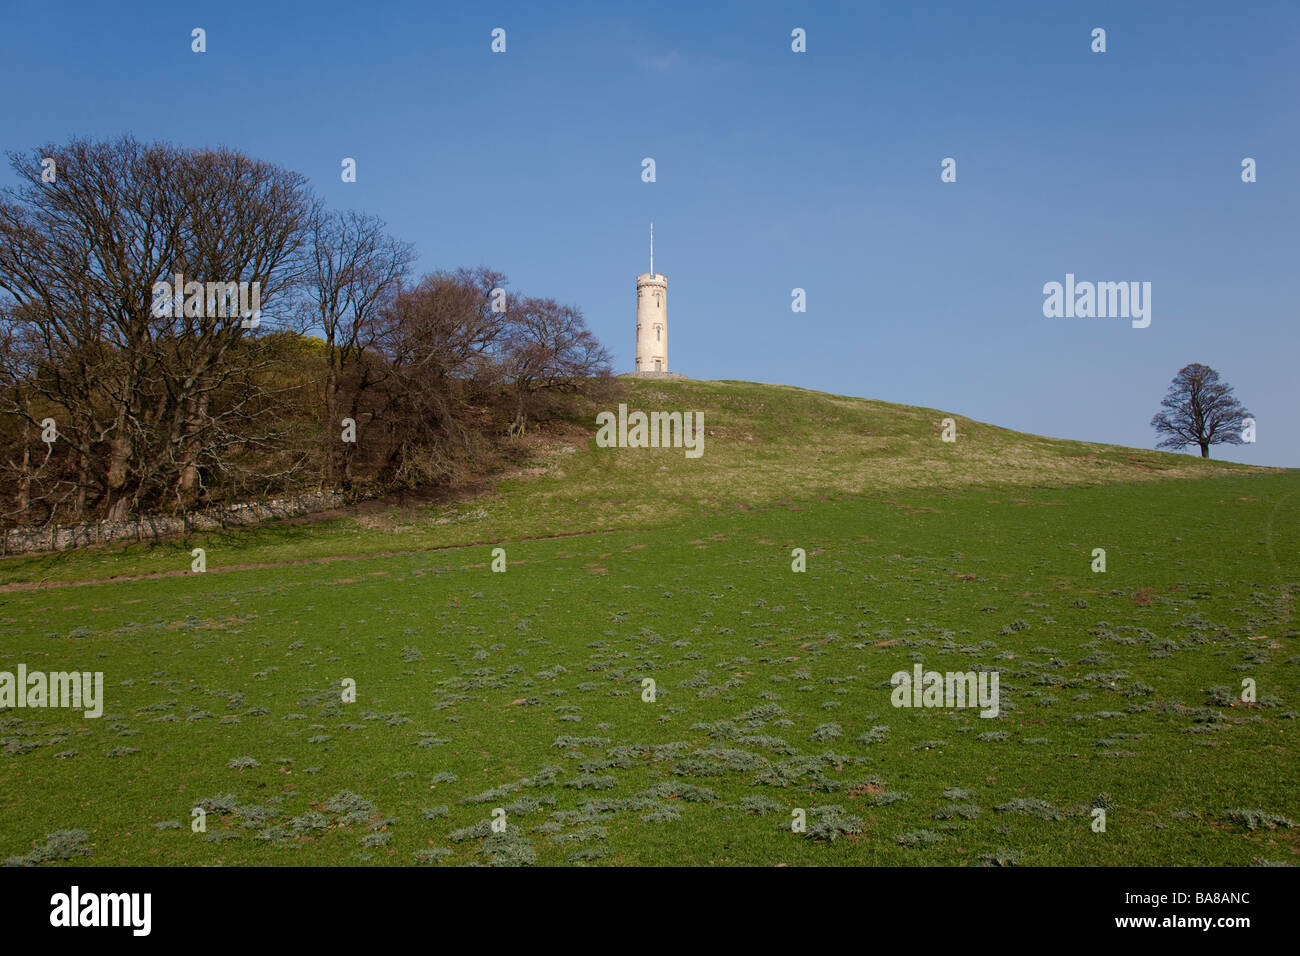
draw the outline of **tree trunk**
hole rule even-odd
[[[129,499],[124,490],[127,479],[128,464],[132,453],[131,443],[124,433],[127,426],[125,409],[119,412],[116,427],[117,433],[109,442],[109,463],[106,479],[109,501],[106,518],[111,521],[119,521],[126,517],[129,507]]]
[[[336,450],[335,442],[340,439],[336,436],[341,435],[341,424],[337,419],[337,400],[338,378],[334,363],[336,358],[331,353],[325,388],[325,415],[326,419],[325,436],[326,441],[325,470],[325,487],[329,490],[335,490],[335,474]],[[344,448],[345,457],[348,449]]]
[[[23,448],[21,460],[21,471],[22,477],[20,482],[18,500],[18,521],[22,521],[30,504],[31,471],[30,466],[31,461],[30,448],[30,424],[25,421],[23,428]]]
[[[83,518],[87,497],[87,488],[89,477],[89,460],[84,452],[79,454],[78,463],[77,492],[75,504],[75,514],[79,520]]]
[[[516,409],[514,419],[509,427],[508,434],[510,438],[518,438],[524,435],[526,428],[526,405],[524,393],[520,390],[516,395]]]
[[[354,480],[354,464],[358,445],[354,442],[345,446],[343,454],[343,465],[342,488],[344,492],[351,492]],[[355,423],[360,419],[361,397],[362,392],[358,389],[353,395],[351,405],[350,416]]]
[[[178,487],[182,504],[187,510],[196,500],[198,495],[200,474],[197,462],[202,450],[200,434],[208,406],[208,393],[204,390],[197,399],[191,397],[186,400],[186,420],[184,425],[186,437],[183,444],[185,458],[178,483]]]
[[[1201,457],[1205,458],[1209,458],[1209,444],[1205,442],[1200,443]]]

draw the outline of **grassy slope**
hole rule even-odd
[[[393,508],[389,512],[295,527],[278,526],[194,536],[185,542],[95,548],[72,553],[0,560],[0,583],[84,579],[188,569],[192,547],[205,547],[210,571],[227,564],[275,563],[313,558],[523,538],[563,532],[668,527],[732,508],[930,488],[1007,485],[1049,487],[1249,473],[1267,470],[1189,456],[1033,436],[959,418],[957,442],[940,441],[941,420],[950,413],[778,386],[739,382],[625,380],[629,409],[703,411],[707,430],[703,457],[691,461],[679,450],[595,448],[595,408],[583,408],[577,421],[534,446],[535,462],[497,484],[496,492],[449,507]]]
[[[964,422],[955,448],[937,441],[938,414],[762,386],[634,383],[631,406],[704,409],[711,433],[704,458],[690,463],[678,452],[557,450],[546,474],[504,482],[493,497],[448,509],[210,538],[210,565],[505,538],[510,570],[491,574],[487,547],[0,594],[0,667],[105,669],[109,702],[100,721],[51,710],[0,714],[0,856],[24,853],[57,829],[86,828],[94,863],[410,863],[430,849],[449,863],[507,861],[632,863],[1099,864],[1295,862],[1300,840],[1278,817],[1295,817],[1299,675],[1293,596],[1300,587],[1300,475],[1035,438]],[[888,676],[917,662],[941,671],[994,667],[1001,673],[1003,716],[891,707]],[[6,563],[8,576],[90,576],[189,564],[180,545]],[[793,807],[859,832],[820,842],[780,829]],[[507,837],[467,836],[497,807],[509,808]],[[212,800],[207,835],[189,832],[190,807]],[[606,527],[610,534],[524,542],[522,536]],[[355,817],[330,799],[346,789],[362,797]],[[1243,676],[1258,681],[1259,704],[1236,699]],[[1109,809],[1106,834],[1088,828],[1093,805]],[[358,703],[339,702],[340,679],[357,680]],[[791,548],[808,550],[808,572],[791,573]],[[1107,573],[1090,571],[1092,548],[1107,548]],[[789,405],[824,419],[794,428]],[[627,505],[633,478],[653,508]],[[641,701],[643,678],[657,681],[656,703]],[[1070,455],[1087,484],[1068,487]],[[1156,482],[1134,478],[1204,476],[1213,480]]]

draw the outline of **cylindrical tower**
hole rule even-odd
[[[637,276],[636,372],[667,372],[666,276],[656,273],[645,273]]]

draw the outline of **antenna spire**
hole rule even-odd
[[[652,277],[654,276],[653,257],[653,219],[650,224],[650,272]]]

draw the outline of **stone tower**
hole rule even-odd
[[[666,276],[654,272],[653,263],[653,223],[651,223],[650,271],[637,276],[636,372],[666,372],[668,368],[667,349],[666,294]]]

